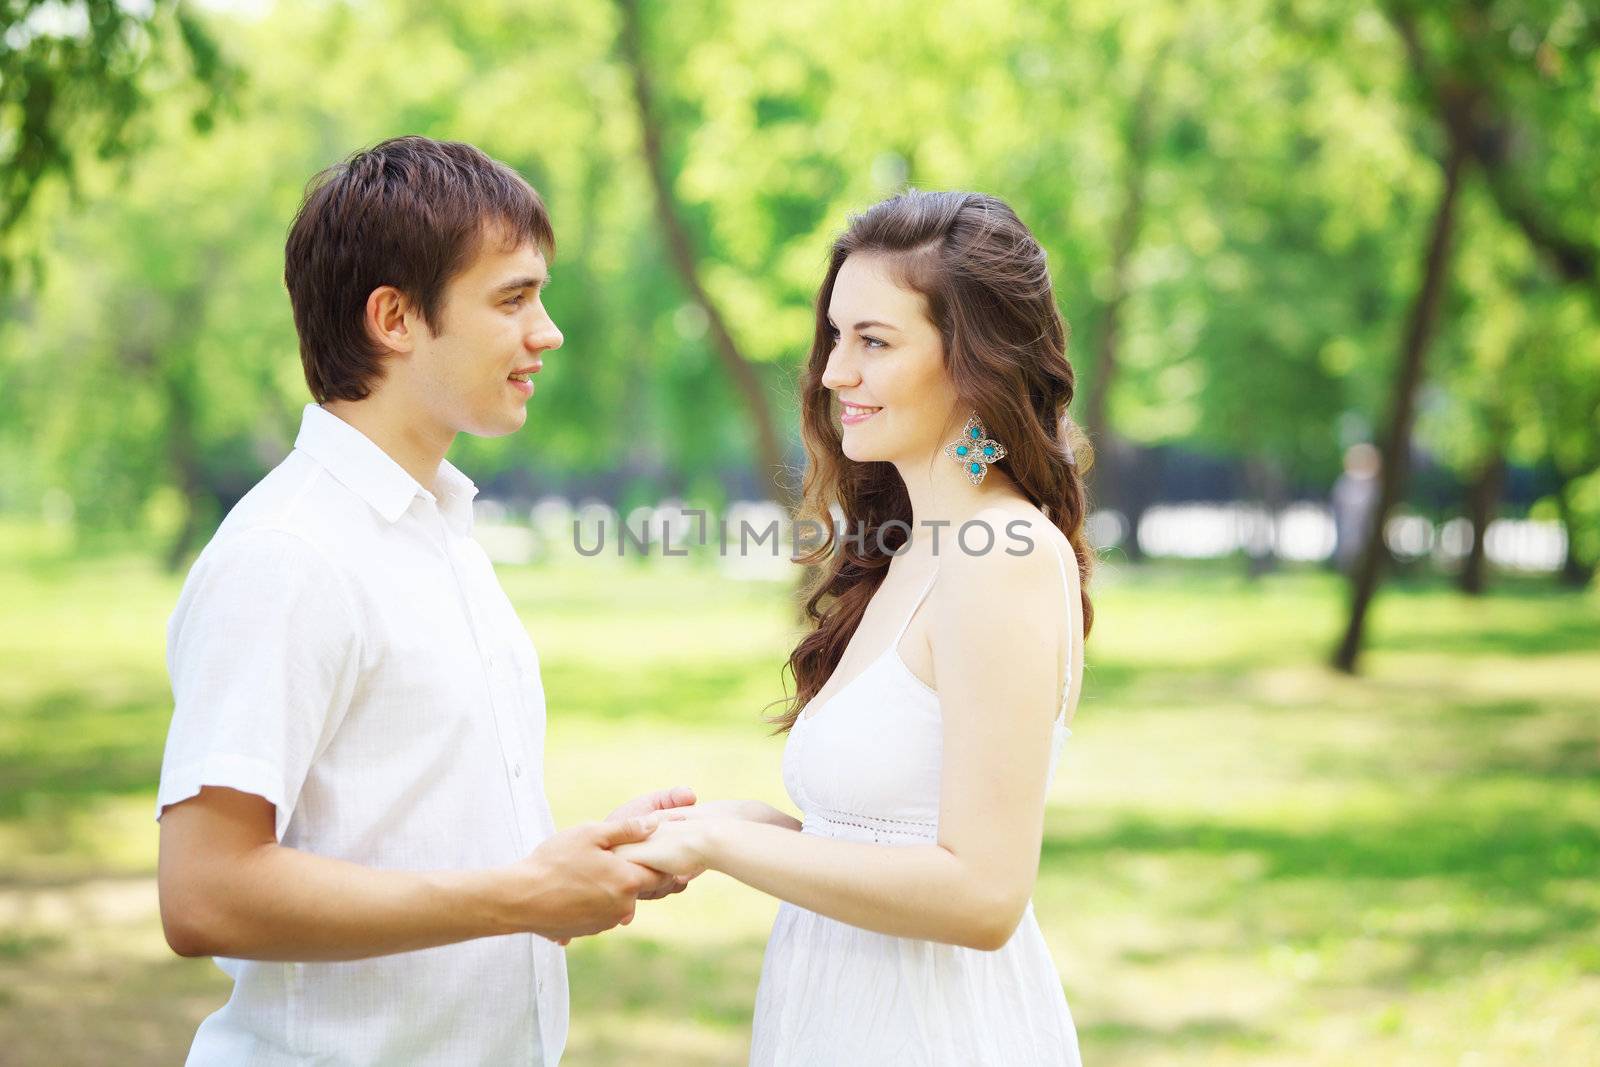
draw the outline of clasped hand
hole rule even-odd
[[[794,820],[755,801],[721,801],[699,805],[692,790],[681,787],[643,795],[617,808],[604,821],[563,830],[544,841],[520,866],[510,885],[509,927],[537,933],[561,944],[632,922],[638,900],[654,900],[679,892],[708,867],[708,851],[718,822],[736,819],[793,824]]]
[[[604,822],[615,823],[633,819],[651,819],[654,815],[652,837],[661,829],[661,820],[672,819],[677,812],[693,809],[697,799],[693,790],[686,787],[676,787],[643,795],[623,804],[608,815]],[[678,876],[677,872],[646,864],[639,864],[650,869],[655,876],[654,882],[637,896],[641,900],[655,900],[683,891],[694,875]],[[631,847],[627,844],[614,846],[611,853],[622,859],[637,863],[616,850]]]
[[[800,827],[796,820],[760,801],[748,800],[723,800],[706,803],[683,806],[659,813],[662,821],[647,839],[614,847],[613,853],[620,858],[676,877],[685,882],[708,870],[719,839],[719,826],[734,821],[770,824],[793,830]]]

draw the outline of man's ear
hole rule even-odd
[[[416,331],[420,326],[420,319],[405,296],[395,287],[386,285],[373,289],[366,301],[364,322],[369,337],[381,347],[394,353],[410,353],[415,347]]]

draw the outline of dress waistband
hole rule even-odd
[[[894,819],[831,809],[809,809],[804,812],[802,832],[838,839],[892,845],[935,844],[938,838],[937,821]]]

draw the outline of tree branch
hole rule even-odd
[[[674,199],[663,148],[663,124],[655,112],[653,91],[643,49],[638,0],[616,0],[622,21],[618,40],[632,77],[634,99],[640,122],[642,152],[653,191],[656,216],[671,260],[691,299],[705,312],[714,351],[742,398],[751,422],[760,471],[773,496],[793,514],[797,503],[792,480],[788,474],[767,393],[755,366],[743,355],[728,328],[724,317],[703,286],[692,240]]]

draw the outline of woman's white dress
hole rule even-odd
[[[751,1067],[1078,1067],[1081,1063],[1073,1020],[1031,903],[1011,939],[995,952],[873,933],[785,903],[780,908],[765,955],[754,1017]],[[782,759],[786,790],[803,815],[803,833],[891,846],[925,845],[937,843],[942,741],[939,697],[906,667],[897,647],[937,576],[933,575],[887,651],[822,705],[806,708],[790,732]],[[1051,774],[1070,731],[1065,721],[1069,676],[1053,730]],[[1072,595],[1059,549],[1064,587]]]

